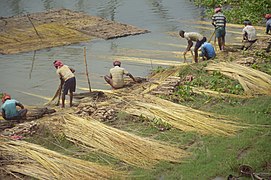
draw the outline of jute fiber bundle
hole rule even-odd
[[[145,94],[143,97],[129,97],[134,100],[130,102],[130,106],[127,106],[124,111],[131,114],[139,116],[144,116],[150,119],[159,119],[170,124],[174,127],[183,131],[194,131],[202,134],[225,135],[232,135],[236,133],[241,127],[237,122],[231,121],[226,120],[226,117],[221,116],[217,116],[214,114],[205,112],[198,110],[193,109],[189,107],[184,106],[150,95]]]
[[[70,180],[79,179],[112,179],[113,177],[121,179],[121,177],[124,173],[114,170],[108,166],[104,166],[94,163],[62,155],[61,154],[44,148],[38,145],[30,143],[23,141],[13,141],[2,138],[0,138],[0,159],[1,169],[11,174],[15,172],[38,179],[52,180],[55,179],[66,179]]]
[[[72,141],[80,144],[85,147],[89,147],[97,149],[101,151],[125,162],[132,165],[144,168],[150,168],[161,160],[173,162],[180,162],[180,157],[185,157],[190,154],[181,149],[168,144],[157,141],[144,138],[113,128],[93,119],[89,120],[70,115],[64,116],[65,121],[64,128],[64,132],[68,139]]]
[[[235,79],[239,81],[239,82],[242,86],[245,92],[245,94],[249,96],[256,95],[260,94],[271,95],[271,76],[263,72],[247,67],[234,63],[225,62],[221,62],[219,63],[212,63],[208,65],[208,66],[204,68],[209,71],[218,71],[227,76],[233,79]]]

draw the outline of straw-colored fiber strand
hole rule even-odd
[[[64,116],[65,121],[64,128],[64,132],[68,139],[75,142],[97,149],[101,151],[125,162],[132,165],[144,168],[150,168],[161,160],[173,162],[181,162],[180,158],[188,156],[190,154],[183,150],[174,146],[158,141],[140,137],[108,126],[93,119],[89,120],[70,115]]]
[[[204,116],[196,115],[189,117],[188,118],[187,114],[181,113],[174,113],[170,110],[166,108],[156,107],[152,103],[152,105],[144,103],[142,104],[139,103],[136,105],[140,106],[140,105],[144,106],[136,112],[135,113],[132,107],[129,111],[125,111],[135,115],[143,115],[143,117],[146,113],[146,109],[144,108],[149,108],[146,115],[152,119],[156,118],[161,119],[170,124],[174,127],[183,131],[195,131],[202,134],[226,135],[230,135],[235,133],[234,129],[235,129],[234,125],[230,125],[233,127],[230,127],[228,131],[220,130],[225,126],[224,123],[218,122],[211,122],[208,118]],[[179,116],[181,114],[184,116]],[[197,119],[201,119],[200,121]],[[151,116],[149,115],[152,114]],[[212,123],[210,124],[207,123]]]
[[[7,172],[16,172],[32,177],[39,179],[104,179],[109,179],[113,177],[118,177],[120,178],[126,176],[123,172],[113,170],[110,166],[104,166],[94,163],[62,155],[58,153],[44,148],[38,145],[30,143],[23,141],[13,141],[1,138],[0,148],[3,161],[3,165],[2,168]],[[5,158],[9,158],[6,161]]]
[[[227,76],[233,79],[234,79],[238,80],[244,89],[247,94],[264,94],[271,95],[271,76],[267,74],[257,70],[247,67],[234,63],[229,63],[222,62],[218,63],[213,63],[208,65],[205,69],[209,71],[218,71]]]
[[[129,97],[134,100],[131,103],[132,105],[125,109],[126,112],[129,113],[140,116],[141,115],[145,116],[151,119],[158,118],[170,124],[174,127],[184,131],[193,131],[198,132],[202,134],[227,135],[232,135],[236,133],[240,129],[244,127],[233,121],[226,120],[226,117],[222,116],[217,116],[213,114],[197,110],[184,106],[176,104],[166,100],[161,99],[151,95],[144,95],[144,97]],[[142,102],[142,99],[146,99],[147,102]]]

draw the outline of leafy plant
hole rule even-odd
[[[242,24],[245,18],[246,19],[250,19],[250,21],[254,24],[263,24],[263,15],[270,12],[271,5],[271,1],[269,0],[239,0],[241,1],[233,0],[216,0],[218,1],[210,0],[194,0],[194,3],[199,6],[203,6],[206,7],[206,13],[209,18],[213,15],[213,8],[217,7],[218,6],[223,6],[224,13],[227,18],[227,21],[233,23],[237,23]]]

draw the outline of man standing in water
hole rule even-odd
[[[179,35],[183,38],[187,39],[188,43],[187,47],[184,53],[183,52],[184,56],[185,56],[188,51],[190,51],[190,50],[193,45],[193,41],[196,42],[194,50],[194,55],[195,53],[194,59],[197,64],[198,62],[198,50],[201,46],[206,40],[206,39],[207,38],[202,35],[196,32],[186,32],[182,30],[180,30],[179,33]]]
[[[136,82],[135,78],[126,70],[125,69],[120,67],[121,66],[121,62],[119,61],[114,61],[113,64],[114,67],[110,69],[110,75],[108,75],[104,76],[105,81],[109,84],[110,84],[113,89],[118,89],[123,87],[124,85],[124,80],[123,75],[127,75],[128,76],[135,82]]]
[[[70,96],[70,107],[72,107],[73,96],[73,92],[75,92],[76,86],[76,81],[74,73],[75,71],[74,69],[70,68],[66,65],[65,65],[59,60],[57,60],[53,63],[55,68],[57,69],[56,72],[59,76],[61,81],[61,85],[63,85],[64,83],[62,98],[62,108],[66,107],[65,106],[65,97],[68,93],[69,90]]]
[[[218,41],[219,49],[222,51],[224,51],[225,43],[226,27],[226,18],[222,12],[222,9],[219,7],[215,9],[215,13],[212,17],[212,24],[215,28],[215,34],[217,39],[218,37]]]

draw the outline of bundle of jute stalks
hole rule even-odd
[[[141,137],[113,128],[93,119],[88,120],[71,115],[67,115],[63,117],[65,121],[64,126],[64,132],[69,140],[85,147],[93,148],[110,155],[117,159],[120,159],[128,164],[144,168],[150,168],[154,165],[160,161],[180,162],[182,157],[186,157],[190,154],[175,146],[167,144],[162,142]]]
[[[225,120],[228,118],[224,116],[219,116],[211,113],[205,112],[188,107],[178,104],[156,97],[152,95],[146,94],[140,97],[129,97],[131,103],[123,110],[126,112],[134,115],[147,117],[149,120],[158,119],[170,124],[174,127],[183,131],[194,131],[202,134],[223,135],[232,135],[236,133],[240,129],[245,127],[240,125],[237,121]]]
[[[1,170],[17,177],[14,173],[19,173],[37,179],[53,180],[56,179],[108,179],[116,178],[119,179],[124,179],[125,173],[118,171],[114,170],[110,167],[101,165],[87,161],[82,160],[63,155],[59,153],[52,151],[35,144],[30,143],[23,141],[15,141],[9,140],[5,138],[0,138],[0,163],[1,165],[0,170]]]
[[[231,78],[234,79],[238,80],[239,82],[242,86],[244,90],[246,95],[251,96],[260,94],[271,95],[271,76],[263,72],[253,69],[249,67],[243,66],[236,63],[230,62],[222,62],[218,63],[210,63],[205,69],[209,71],[218,71],[222,73],[222,74]]]

